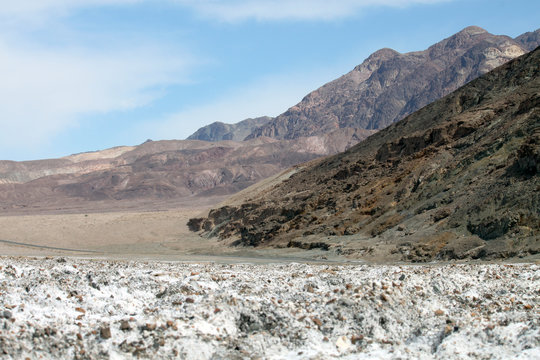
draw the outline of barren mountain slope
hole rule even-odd
[[[188,140],[219,141],[226,140],[242,141],[246,137],[256,128],[268,123],[272,118],[265,116],[264,117],[252,118],[247,119],[234,124],[228,124],[220,122],[215,122],[199,129],[193,134],[186,139]]]
[[[521,44],[526,49],[530,51],[531,51],[537,47],[540,46],[540,29],[537,30],[533,32],[527,32],[515,38],[515,40]]]
[[[540,31],[525,34],[515,40],[505,36],[493,35],[478,27],[469,27],[423,51],[402,54],[390,49],[383,49],[376,52],[347,74],[325,85],[309,94],[299,103],[281,115],[254,131],[247,138],[264,136],[282,139],[291,139],[303,136],[322,134],[344,127],[371,129],[381,129],[399,120],[435,100],[450,93],[466,83],[513,58],[521,55],[538,45],[537,37]]]
[[[437,258],[494,257],[534,254],[540,250],[540,182],[538,176],[540,168],[540,47],[533,51],[500,67],[376,134],[344,153],[299,166],[280,182],[255,193],[247,192],[242,205],[236,197],[235,203],[211,211],[206,219],[192,219],[189,224],[193,230],[201,229],[244,245],[295,246],[305,248],[322,247],[357,257],[382,257],[386,259],[422,261]]]
[[[97,152],[78,154],[58,159],[24,162],[0,161],[0,212],[14,213],[19,212],[39,212],[43,210],[79,209],[84,212],[97,206],[106,210],[127,208],[136,209],[154,206],[160,202],[177,206],[182,203],[200,205],[205,202],[216,203],[222,196],[234,193],[262,179],[277,173],[293,165],[321,156],[340,152],[369,136],[373,131],[349,129],[341,129],[331,134],[286,141],[264,138],[244,142],[224,141],[214,143],[188,140],[174,141],[149,141],[136,147],[120,147]]]

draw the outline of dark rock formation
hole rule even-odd
[[[519,42],[523,47],[529,51],[533,51],[536,47],[540,46],[540,29],[537,30],[533,32],[527,32],[515,38],[515,41]]]

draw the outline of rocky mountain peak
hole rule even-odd
[[[387,60],[396,56],[399,56],[400,54],[399,52],[393,49],[389,48],[383,48],[378,50],[369,56],[365,61],[370,62],[380,60]]]
[[[527,32],[515,38],[515,41],[522,45],[522,47],[530,51],[534,50],[535,49],[539,46],[540,46],[540,29],[535,30],[537,31],[531,32]]]
[[[458,34],[466,34],[471,36],[488,33],[488,31],[480,27],[476,26],[468,26],[459,32]]]
[[[253,130],[247,139],[263,136],[273,137],[279,139],[293,139],[298,137],[325,134],[339,128],[381,129],[403,118],[433,101],[446,95],[479,76],[510,60],[527,52],[532,44],[536,44],[537,37],[535,33],[513,39],[507,36],[494,35],[477,26],[470,26],[430,47],[426,50],[402,54],[389,48],[382,49],[374,53],[348,73],[312,92],[299,103],[267,123]]]

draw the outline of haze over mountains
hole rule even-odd
[[[42,211],[84,211],[94,207],[102,209],[160,207],[215,203],[223,198],[289,167],[318,157],[337,153],[347,149],[384,127],[433,100],[446,94],[477,76],[539,45],[539,30],[512,39],[506,36],[496,36],[476,27],[470,27],[424,51],[402,54],[389,49],[382,49],[373,54],[349,73],[309,94],[298,104],[276,118],[263,117],[242,121],[236,124],[215,123],[200,129],[186,140],[148,142],[137,146],[123,147],[47,160],[22,162],[0,161],[0,211],[8,213]]]
[[[273,181],[267,182],[239,194],[225,206],[212,210],[206,219],[191,219],[190,228],[243,245],[333,249],[347,255],[366,258],[417,261],[474,257],[505,257],[540,253],[540,77],[540,47],[533,51],[500,67],[376,134],[343,153],[296,167]]]

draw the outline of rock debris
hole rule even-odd
[[[142,262],[41,258],[5,258],[0,258],[0,355],[3,359],[42,358],[101,359],[129,358],[238,359],[331,359],[394,358],[475,359],[538,358],[540,354],[540,266],[533,264],[364,265],[253,264],[193,264],[174,262]]]

